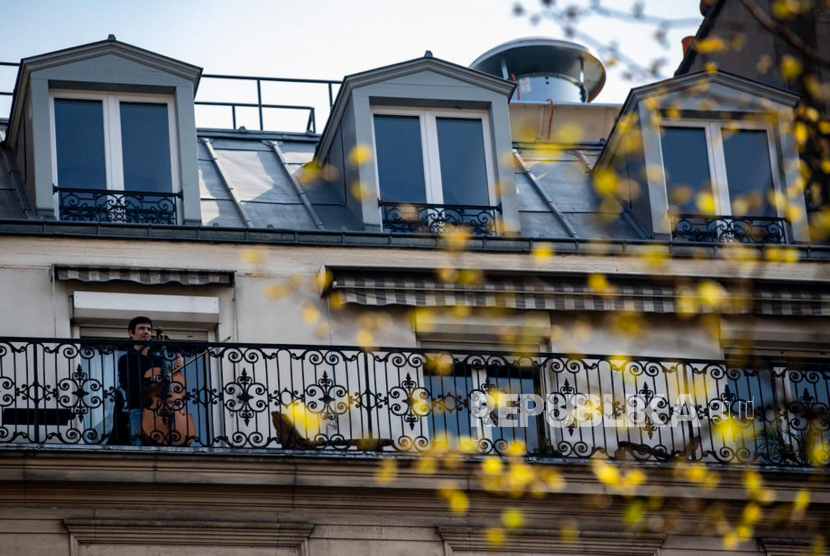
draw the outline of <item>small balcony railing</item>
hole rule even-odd
[[[54,187],[57,194],[59,220],[70,221],[174,225],[178,224],[178,205],[182,193],[171,193],[136,191],[122,191],[91,189]]]
[[[455,229],[465,230],[472,235],[495,235],[497,231],[497,216],[501,211],[501,206],[448,205],[399,203],[381,202],[383,230],[394,233],[412,233],[443,234]]]
[[[743,243],[766,244],[786,244],[785,219],[772,217],[743,217],[721,216],[673,215],[673,229],[672,236],[673,240],[679,240],[709,243]]]
[[[197,446],[220,450],[301,451],[307,455],[360,451],[422,453],[439,447],[469,454],[514,454],[517,446],[531,456],[564,460],[596,458],[664,462],[676,459],[716,464],[737,463],[784,467],[825,466],[830,458],[830,368],[820,364],[781,361],[739,365],[716,361],[543,354],[522,356],[490,352],[381,349],[366,352],[358,348],[181,342],[147,343],[153,364],[164,374],[141,385],[119,376],[120,361],[138,342],[117,340],[6,339],[0,339],[0,446],[133,444],[140,437],[142,444],[179,450]],[[130,437],[128,408],[140,400],[142,435]],[[183,356],[183,371],[166,375],[177,356]]]

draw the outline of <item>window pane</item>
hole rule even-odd
[[[682,214],[696,214],[702,212],[697,207],[697,198],[702,193],[712,193],[705,130],[701,128],[671,128],[663,128],[662,147],[663,159],[669,203],[673,211]]]
[[[482,121],[477,119],[437,118],[437,126],[443,194],[443,204],[470,205],[489,205]]]
[[[471,427],[471,416],[468,405],[468,398],[473,390],[473,385],[471,371],[466,365],[456,364],[451,375],[446,376],[425,374],[425,386],[431,395],[432,411],[429,417],[431,426],[429,432],[433,439],[451,442],[461,436],[474,437],[479,433]]]
[[[518,397],[506,401],[507,407],[515,408],[515,415],[505,415],[506,423],[499,419],[496,411],[491,414],[497,426],[491,428],[491,440],[497,444],[502,440],[508,443],[518,441],[524,444],[531,453],[541,447],[540,440],[540,435],[543,411],[538,415],[528,414],[526,410],[536,410],[535,403],[526,397],[541,394],[541,389],[539,383],[530,369],[524,369],[511,365],[504,365],[494,364],[487,371],[487,380],[497,391]],[[518,426],[508,426],[508,422],[512,422]]]
[[[166,104],[132,103],[121,102],[120,106],[123,166],[124,174],[124,189],[130,191],[172,192],[172,179],[168,117],[168,108]]]
[[[754,216],[777,216],[770,200],[770,194],[773,189],[772,173],[766,132],[762,130],[742,130],[731,132],[723,129],[723,141],[729,191],[733,214],[740,216],[744,214]]]
[[[419,117],[376,115],[374,119],[377,160],[381,198],[385,202],[426,203],[426,192],[421,141],[420,122]]]
[[[60,187],[71,188],[106,189],[106,169],[104,139],[103,108],[103,101],[87,100],[55,99],[55,117],[56,151],[58,171],[57,182]]]

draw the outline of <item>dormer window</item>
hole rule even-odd
[[[390,231],[425,232],[441,232],[450,224],[464,227],[477,234],[495,233],[495,197],[492,185],[492,153],[490,148],[489,125],[486,111],[431,110],[377,107],[372,110],[377,170],[384,228]]]
[[[667,191],[675,238],[699,241],[735,241],[773,243],[784,242],[784,226],[773,202],[775,191],[779,191],[774,144],[771,139],[771,129],[767,124],[756,122],[688,121],[674,120],[663,124],[661,131],[661,146]]]
[[[50,96],[53,131],[53,167],[58,205],[58,216],[61,220],[174,224],[178,221],[178,198],[179,189],[174,100],[172,96],[101,93],[74,91],[53,91]]]

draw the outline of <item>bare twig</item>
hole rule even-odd
[[[830,67],[830,59],[822,57],[809,45],[797,35],[785,27],[777,23],[761,8],[752,0],[740,0],[758,22],[769,31],[785,40],[802,53],[806,57],[813,62],[824,67]]]

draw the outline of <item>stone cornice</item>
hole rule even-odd
[[[79,556],[83,545],[107,544],[128,545],[145,545],[172,547],[193,546],[259,547],[266,548],[287,547],[296,548],[302,556],[308,553],[307,540],[315,526],[305,523],[236,521],[238,522],[207,521],[102,519],[67,519],[62,522],[69,534],[70,544],[70,556]]]
[[[438,532],[452,555],[454,551],[539,553],[552,554],[595,554],[629,556],[655,556],[664,541],[665,535],[638,534],[622,531],[609,532],[581,531],[572,541],[563,539],[558,529],[522,529],[519,535],[511,536],[500,546],[492,546],[486,541],[483,528],[467,527],[438,527]]]
[[[9,485],[71,483],[94,485],[103,488],[118,489],[122,485],[175,486],[180,490],[197,486],[208,489],[241,486],[253,488],[290,489],[319,488],[347,491],[356,488],[379,492],[401,490],[412,492],[434,491],[442,481],[452,481],[471,493],[482,492],[478,478],[479,463],[476,459],[460,462],[451,469],[443,468],[431,475],[417,472],[413,456],[397,455],[398,469],[396,480],[380,485],[376,479],[379,458],[371,455],[353,454],[336,457],[290,454],[259,455],[255,454],[223,455],[208,453],[116,451],[24,450],[0,449],[0,482]],[[720,481],[718,488],[706,490],[688,481],[677,479],[671,467],[641,465],[648,477],[647,483],[641,487],[640,494],[685,499],[699,498],[743,502],[747,500],[743,477],[746,470],[740,467],[719,469]],[[574,462],[565,464],[530,463],[535,466],[550,466],[564,475],[566,487],[558,496],[603,494],[608,491],[596,479],[588,464]],[[791,501],[810,478],[824,471],[803,472],[774,471],[764,474],[767,487],[776,491],[778,502]],[[830,485],[825,481],[810,481],[813,505],[830,504]]]

